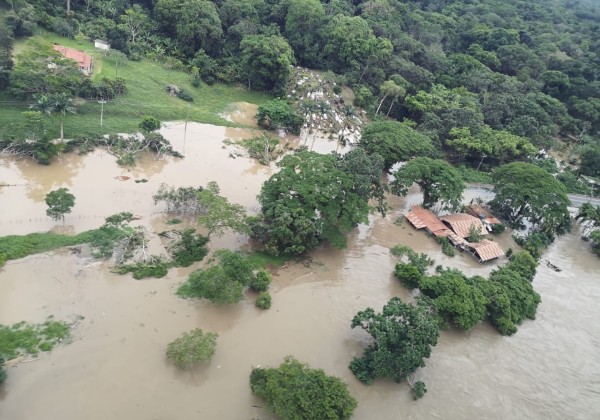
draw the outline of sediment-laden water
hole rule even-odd
[[[250,391],[248,379],[252,366],[278,365],[287,354],[344,379],[359,402],[355,419],[597,419],[600,408],[600,262],[574,232],[559,239],[545,254],[533,285],[543,298],[535,321],[526,321],[514,337],[503,337],[485,323],[468,332],[444,331],[426,366],[416,375],[427,383],[428,392],[424,399],[413,403],[407,385],[382,380],[366,387],[355,379],[346,365],[368,343],[366,334],[349,328],[354,313],[369,306],[378,310],[394,295],[410,301],[412,295],[391,276],[396,259],[388,253],[390,247],[401,242],[434,257],[437,263],[457,267],[471,275],[486,275],[495,265],[479,265],[466,253],[450,258],[440,254],[438,244],[404,223],[394,223],[414,196],[405,199],[391,198],[392,210],[385,219],[374,215],[368,225],[361,226],[350,236],[348,250],[324,248],[313,252],[311,265],[292,264],[278,272],[272,285],[273,305],[269,312],[255,309],[252,295],[239,304],[220,307],[203,301],[185,301],[174,296],[174,290],[192,269],[172,269],[167,278],[136,281],[130,277],[111,274],[106,264],[66,250],[8,262],[0,272],[0,324],[22,321],[41,322],[48,316],[66,320],[85,317],[73,332],[73,342],[31,361],[9,369],[9,380],[0,393],[0,419],[31,420],[43,418],[77,419],[233,419],[272,418]],[[258,210],[256,195],[273,170],[244,157],[230,158],[231,149],[222,145],[223,138],[245,138],[255,134],[250,130],[188,124],[184,159],[155,160],[148,155],[131,171],[117,167],[112,156],[100,151],[84,156],[65,155],[48,168],[20,159],[0,160],[0,182],[21,185],[0,188],[0,235],[55,229],[77,232],[99,226],[107,215],[128,210],[143,217],[139,222],[152,231],[162,230],[165,217],[150,198],[162,182],[176,186],[203,185],[214,179],[225,196],[252,211]],[[197,327],[220,334],[216,353],[210,365],[188,372],[179,372],[164,359],[165,345],[183,332]],[[44,196],[49,190],[65,186],[76,196],[76,205],[62,227],[45,216]],[[168,124],[162,132],[183,152],[183,124]],[[246,238],[230,234],[211,242],[211,248],[244,246]],[[507,234],[499,239],[504,248],[514,245]],[[544,264],[546,259],[563,269],[557,273]],[[118,181],[114,176],[130,176],[130,180]],[[148,183],[134,183],[144,177]]]

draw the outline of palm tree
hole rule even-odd
[[[64,142],[64,118],[67,112],[68,113],[76,114],[76,108],[71,105],[72,101],[69,94],[65,93],[54,93],[36,97],[37,103],[31,105],[30,108],[46,113],[47,115],[51,115],[54,113],[59,113],[60,117],[60,136],[61,142]]]

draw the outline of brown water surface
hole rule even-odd
[[[0,419],[31,420],[41,419],[235,419],[272,418],[250,391],[248,379],[252,366],[278,365],[285,355],[292,355],[346,381],[359,403],[354,419],[595,419],[600,411],[600,262],[574,232],[556,241],[544,256],[562,269],[558,274],[542,263],[533,284],[543,298],[535,321],[526,321],[514,337],[503,337],[485,323],[468,332],[444,331],[425,368],[418,370],[417,377],[427,382],[428,394],[418,402],[412,402],[407,385],[382,380],[366,387],[355,379],[346,366],[369,343],[367,334],[349,327],[354,314],[370,305],[378,311],[392,295],[410,301],[412,295],[391,276],[396,259],[388,253],[391,246],[402,242],[435,258],[437,263],[457,267],[471,275],[486,275],[495,265],[479,265],[467,253],[451,258],[442,255],[435,241],[412,229],[406,222],[393,223],[410,200],[391,199],[392,211],[385,219],[374,215],[350,235],[348,250],[325,248],[314,251],[312,265],[293,264],[277,273],[272,286],[273,306],[268,312],[255,309],[253,294],[239,304],[219,307],[204,301],[187,301],[176,298],[173,291],[193,268],[171,270],[166,278],[135,281],[131,277],[112,274],[105,264],[63,250],[10,262],[0,272],[0,324],[22,321],[41,322],[49,315],[68,320],[79,314],[85,318],[73,332],[73,341],[32,362],[9,368],[9,380],[0,393]],[[257,210],[256,194],[273,169],[244,158],[231,159],[221,140],[232,135],[223,128],[188,123],[184,160],[168,159],[158,162],[148,155],[134,170],[123,170],[114,163],[114,157],[98,152],[85,156],[62,156],[64,165],[34,166],[25,161],[5,159],[0,168],[0,181],[30,185],[0,189],[0,235],[50,229],[56,224],[44,216],[43,196],[51,189],[66,186],[77,196],[77,204],[65,222],[74,232],[99,226],[105,216],[126,209],[143,216],[141,223],[152,231],[163,230],[165,218],[153,204],[150,196],[162,182],[177,185],[201,185],[216,179],[225,196],[251,210]],[[219,333],[217,352],[209,365],[182,374],[164,359],[166,344],[193,327]],[[169,124],[163,131],[179,151],[184,149],[182,124]],[[246,238],[230,234],[213,242],[211,246],[236,248],[246,243]],[[504,247],[513,246],[507,234],[498,239]],[[236,136],[253,135],[249,130],[233,129]],[[119,174],[133,177],[126,182],[112,178]],[[148,178],[148,183],[134,183],[134,178]]]

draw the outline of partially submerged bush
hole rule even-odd
[[[271,282],[271,275],[267,271],[263,270],[259,270],[255,276],[255,278],[251,281],[250,286],[251,289],[256,292],[262,292],[267,291]]]
[[[256,300],[255,304],[258,308],[266,310],[266,309],[270,309],[272,300],[271,295],[267,292],[266,291],[261,293],[260,294]]]
[[[196,329],[189,332],[184,333],[181,337],[168,344],[166,353],[167,359],[171,360],[179,369],[189,369],[204,361],[210,360],[214,354],[216,349],[216,341],[219,335],[215,333],[205,333],[200,329]]]
[[[338,378],[326,374],[322,369],[313,369],[291,357],[287,357],[283,363],[277,368],[254,368],[251,373],[250,380],[252,392],[266,400],[269,408],[279,417],[285,419],[324,420],[349,419],[357,405],[356,400],[350,395],[347,385]]]

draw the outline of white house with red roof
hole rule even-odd
[[[64,57],[76,61],[81,72],[89,76],[92,72],[93,66],[93,58],[82,51],[60,45],[54,45],[53,49],[61,54]]]

